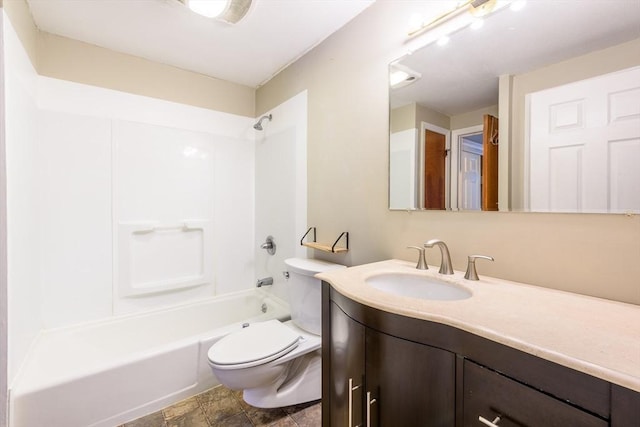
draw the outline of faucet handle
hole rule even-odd
[[[464,278],[469,280],[473,280],[475,281],[479,280],[475,265],[475,259],[486,259],[494,262],[494,258],[490,256],[478,255],[469,255],[468,258],[468,264],[466,272]]]
[[[408,246],[407,249],[415,249],[419,251],[418,261],[416,267],[416,269],[423,270],[427,270],[428,266],[426,262],[425,253],[425,249],[421,247],[415,246]]]

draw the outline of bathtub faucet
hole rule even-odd
[[[273,285],[273,279],[272,277],[268,277],[266,278],[258,279],[256,285],[257,287],[268,286]]]

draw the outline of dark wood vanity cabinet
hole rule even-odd
[[[370,426],[416,426],[453,427],[455,420],[455,354],[446,351],[395,337],[366,328],[365,377],[365,423],[369,409]]]
[[[322,427],[430,427],[434,426],[483,427],[493,422],[500,427],[552,426],[563,427],[640,427],[640,393],[627,389],[449,326],[389,313],[360,304],[345,297],[323,282],[323,386]]]
[[[344,314],[335,304],[331,303],[328,312],[330,317],[331,343],[326,349],[329,353],[328,357],[323,353],[323,375],[327,374],[328,380],[323,379],[323,396],[330,396],[327,400],[332,401],[332,411],[324,416],[323,425],[342,426],[363,426],[363,413],[365,365],[365,327]],[[330,370],[326,370],[324,366],[324,360],[332,361]],[[327,336],[323,333],[323,340]]]
[[[567,403],[549,396],[533,388],[529,387],[489,369],[472,362],[465,360],[463,377],[464,385],[464,426],[471,426],[480,425],[480,417],[491,422],[496,420],[495,424],[501,427],[544,426],[607,427],[608,422],[581,409],[574,407]]]
[[[325,414],[324,425],[339,426],[454,426],[455,412],[455,355],[449,352],[384,334],[367,327],[347,316],[334,302],[329,307],[330,317],[331,343],[329,348],[331,367],[328,373],[328,391],[332,409]]]

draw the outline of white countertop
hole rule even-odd
[[[640,392],[640,306],[486,277],[480,273],[480,281],[465,280],[463,273],[456,271],[453,276],[439,275],[437,266],[425,271],[415,269],[415,263],[398,260],[390,260],[317,274],[316,277],[328,282],[341,294],[355,301],[384,311],[452,326],[457,328],[627,388]],[[365,278],[381,273],[402,273],[434,276],[470,290],[473,294],[471,298],[455,301],[437,301],[404,297],[385,293],[365,284]]]

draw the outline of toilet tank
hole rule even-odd
[[[299,327],[309,332],[317,335],[321,335],[321,281],[313,276],[318,273],[346,267],[341,265],[319,260],[299,258],[291,258],[285,260],[289,277],[287,282],[292,321]]]

